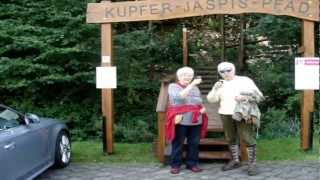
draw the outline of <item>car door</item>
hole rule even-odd
[[[13,147],[9,140],[12,133],[12,131],[10,130],[3,129],[3,127],[1,123],[0,122],[0,163],[1,161],[0,165],[1,179],[6,180],[14,179],[14,178],[13,174],[16,173],[14,167],[10,166],[13,164],[8,165],[7,162],[9,161],[9,157],[10,151]],[[13,161],[14,161],[14,159],[10,159]],[[1,122],[1,118],[0,121]]]
[[[15,173],[16,176],[12,179],[23,179],[28,176],[40,169],[45,165],[48,160],[48,143],[47,138],[48,134],[45,129],[41,128],[39,123],[35,124],[33,123],[27,124],[22,116],[18,113],[12,110],[8,109],[2,110],[2,112],[0,108],[0,118],[6,119],[7,121],[5,128],[11,132],[6,140],[6,144],[11,146],[7,153],[7,165],[10,167],[14,167]]]

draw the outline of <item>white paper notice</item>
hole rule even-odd
[[[111,89],[115,89],[117,85],[116,68],[117,67],[96,67],[96,88],[101,89],[107,89],[107,88]]]
[[[110,56],[102,56],[102,63],[110,63],[111,61],[111,60]]]
[[[320,62],[318,57],[296,57],[295,60],[295,89],[298,90],[319,90],[319,80],[320,82],[319,75],[319,62]]]

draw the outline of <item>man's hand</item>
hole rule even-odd
[[[235,100],[239,102],[241,101],[245,101],[249,99],[248,98],[244,96],[240,95],[239,95],[235,97]]]
[[[222,87],[223,83],[223,81],[219,80],[221,81],[216,82],[213,87],[214,89],[218,89]]]

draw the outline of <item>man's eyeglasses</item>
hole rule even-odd
[[[224,70],[223,70],[218,71],[222,74],[227,72],[228,73],[229,73],[233,70],[231,69],[226,69]]]

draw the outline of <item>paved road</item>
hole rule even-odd
[[[264,179],[271,180],[320,180],[320,162],[265,162],[258,165],[260,174],[256,176],[248,176],[246,173],[246,165],[238,169],[225,172],[220,170],[222,163],[204,163],[200,166],[205,170],[200,173],[193,173],[189,170],[183,169],[180,174],[176,175],[169,174],[169,166],[153,165],[118,165],[96,164],[70,164],[70,166],[64,169],[55,170],[51,169],[43,173],[37,180],[112,180],[166,180],[170,179],[175,180],[212,180],[260,180]]]

